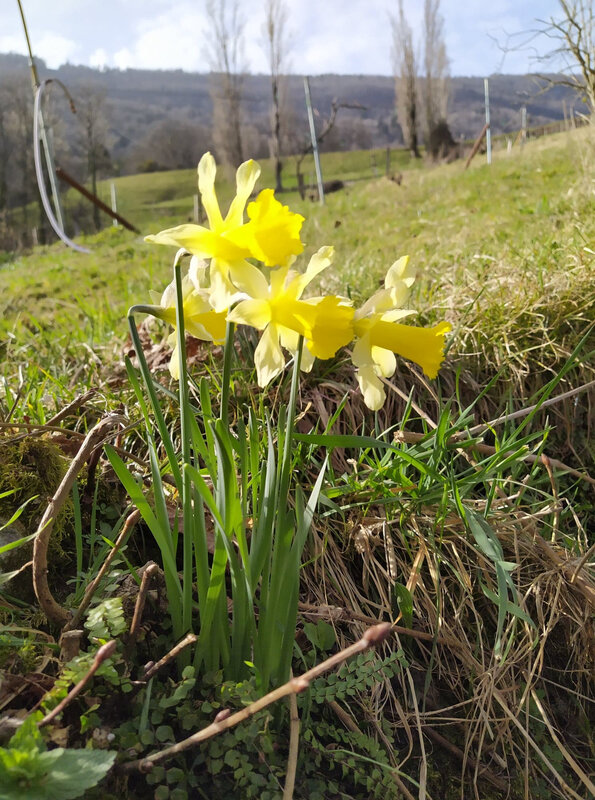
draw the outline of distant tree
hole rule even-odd
[[[569,86],[579,91],[586,100],[590,116],[595,112],[595,13],[593,0],[559,0],[560,14],[556,17],[551,17],[544,25],[542,32],[548,37],[558,42],[557,47],[546,59],[563,57],[568,66],[567,74],[563,77],[544,76],[548,82]],[[575,72],[578,66],[579,72]]]
[[[91,190],[96,196],[98,175],[111,167],[111,160],[108,148],[108,127],[105,104],[105,90],[94,87],[86,87],[80,94],[80,98],[77,102],[77,117],[79,125],[78,142],[82,150],[86,165],[86,178],[91,181]],[[93,205],[93,216],[95,228],[99,229],[101,224],[99,207]]]
[[[449,65],[444,36],[444,20],[440,12],[440,0],[424,0],[424,10],[422,35],[424,59],[423,103],[425,114],[425,142],[428,143],[432,137],[434,129],[439,123],[444,123],[447,117],[449,69]]]
[[[9,112],[7,92],[3,86],[0,90],[0,212],[6,208],[8,203],[8,180],[9,166],[12,149],[12,143],[9,131]]]
[[[232,165],[237,166],[244,161],[242,133],[241,105],[244,75],[246,71],[243,49],[244,20],[239,11],[239,0],[207,0],[206,8],[209,25],[209,36],[207,40],[207,54],[211,67],[211,94],[213,102],[213,134],[220,157]]]
[[[203,124],[167,119],[153,125],[136,145],[133,154],[133,163],[143,171],[154,171],[158,169],[180,169],[196,167],[203,153],[211,148],[211,135],[209,129]]]
[[[396,107],[398,120],[402,130],[405,143],[413,157],[420,158],[418,142],[418,104],[417,81],[417,61],[413,38],[412,30],[405,17],[402,0],[398,0],[398,15],[389,15],[392,31],[392,57],[395,82]]]
[[[8,112],[6,123],[8,140],[7,145],[13,154],[7,164],[7,192],[11,206],[21,206],[23,211],[23,223],[25,230],[29,229],[29,204],[34,198],[39,200],[40,222],[45,218],[37,190],[33,159],[33,102],[31,94],[31,84],[26,78],[16,75],[5,84],[5,99]]]
[[[283,165],[281,157],[281,94],[282,68],[287,66],[286,62],[289,45],[286,28],[288,13],[287,5],[285,0],[265,0],[265,21],[266,47],[271,78],[272,104],[271,122],[272,146],[272,155],[275,165],[275,181],[276,191],[282,191],[282,173]]]

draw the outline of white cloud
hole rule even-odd
[[[44,59],[48,67],[54,69],[72,59],[79,51],[79,47],[75,41],[51,32],[45,32],[39,39],[36,44],[35,54]]]
[[[54,67],[67,60],[99,65],[103,59],[108,66],[207,71],[209,67],[205,54],[206,0],[104,0],[100,3],[77,0],[27,0],[26,10],[34,52]],[[323,72],[391,74],[390,47],[391,35],[387,12],[398,8],[395,0],[286,0],[289,9],[288,30],[291,38],[290,67],[293,72],[316,74]],[[487,36],[518,32],[534,27],[534,18],[556,12],[558,0],[467,0],[442,0],[441,5],[453,74],[489,74],[501,66],[503,51]],[[240,0],[240,8],[246,20],[246,57],[251,71],[266,72],[269,68],[262,48],[264,3]],[[26,45],[17,6],[0,1],[3,7],[0,52],[26,53]],[[502,70],[523,72],[529,68],[528,53],[507,52]],[[416,33],[420,31],[423,3],[419,0],[404,0],[405,12]]]
[[[26,54],[26,47],[25,40],[23,35],[19,36],[15,34],[11,35],[6,35],[0,36],[0,52],[6,53],[10,52],[15,53]]]
[[[194,3],[177,4],[174,11],[143,19],[137,23],[135,33],[128,46],[114,53],[113,60],[114,65],[120,68],[131,67],[149,69],[183,69],[189,71],[206,71],[208,68],[204,54],[204,39],[203,34],[204,14],[197,10]]]
[[[70,59],[80,50],[75,41],[51,32],[44,32],[35,43],[34,56],[43,59],[49,68],[55,69]],[[24,35],[13,34],[0,36],[0,52],[12,52],[27,55],[26,41]]]
[[[104,48],[100,47],[95,50],[90,54],[88,58],[88,62],[89,66],[101,69],[102,68],[108,65],[110,59],[109,58],[108,54]]]

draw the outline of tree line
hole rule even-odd
[[[95,191],[98,179],[115,173],[184,168],[195,165],[204,151],[212,150],[220,161],[236,166],[248,156],[274,159],[276,191],[283,190],[283,165],[290,154],[299,157],[309,148],[302,112],[296,109],[295,79],[288,78],[291,65],[290,8],[288,0],[263,0],[261,44],[266,53],[269,70],[269,115],[247,116],[246,107],[245,21],[239,0],[206,0],[208,31],[206,46],[211,114],[190,118],[151,119],[150,111],[132,132],[114,130],[110,123],[110,98],[97,82],[78,88],[76,118],[48,113],[57,160],[64,168]],[[415,159],[420,156],[421,142],[433,157],[442,157],[454,143],[449,128],[449,102],[452,87],[440,0],[424,0],[421,33],[417,40],[404,11],[403,0],[394,0],[389,16],[392,35],[392,62],[394,78],[394,112],[387,120],[372,119],[362,106],[346,97],[328,103],[328,108],[321,107],[318,125],[322,150],[363,149],[378,145],[379,131],[385,144],[404,143]],[[0,249],[12,250],[26,243],[27,232],[35,226],[39,240],[44,238],[45,220],[38,198],[32,159],[32,99],[27,77],[16,74],[0,84]],[[577,88],[587,97],[587,108],[592,111],[595,94],[595,58],[593,54],[593,8],[590,0],[560,0],[561,16],[550,20],[542,31],[558,43],[557,52],[569,57],[570,74],[556,80]],[[71,210],[76,230],[99,226],[97,215],[83,200]],[[122,151],[122,142],[128,143],[126,161],[117,163],[114,153]],[[124,75],[120,78],[124,84],[131,77]],[[135,135],[140,126],[144,134]]]

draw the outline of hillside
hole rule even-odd
[[[186,121],[210,127],[212,110],[208,74],[177,71],[120,70],[112,69],[100,70],[66,64],[55,71],[39,62],[40,77],[61,79],[76,100],[92,92],[105,93],[105,115],[110,131],[112,157],[127,171],[136,171],[131,159],[135,148],[153,127],[166,120]],[[332,149],[396,146],[402,141],[400,130],[394,119],[394,88],[392,76],[320,75],[311,78],[311,90],[318,121],[328,114],[333,99],[362,106],[362,110],[342,109],[343,130],[339,124]],[[574,106],[580,111],[581,104],[574,92],[560,87],[541,94],[539,82],[531,76],[495,75],[490,78],[491,118],[493,134],[518,131],[520,124],[520,108],[526,106],[529,127],[564,119],[564,102],[569,110]],[[484,90],[482,77],[456,77],[451,79],[449,121],[454,138],[474,138],[484,123]],[[270,98],[270,81],[267,75],[247,75],[244,84],[244,113],[247,126],[253,126],[262,138],[255,137],[256,157],[266,152]],[[302,76],[291,75],[286,80],[286,103],[295,129],[307,134]],[[0,54],[0,89],[20,76],[24,90],[29,91],[27,58],[13,54]],[[75,139],[76,119],[68,111],[58,92],[58,115],[68,140]]]
[[[92,253],[41,245],[0,265],[0,501],[0,627],[0,701],[2,797],[167,800],[213,797],[277,800],[285,783],[293,800],[413,800],[417,798],[516,800],[576,800],[592,796],[593,610],[595,603],[592,409],[595,401],[595,217],[593,128],[585,127],[496,150],[494,158],[404,169],[400,183],[370,172],[370,151],[323,154],[325,173],[350,177],[322,206],[287,190],[282,202],[305,218],[291,272],[281,268],[235,262],[235,272],[251,299],[237,304],[223,347],[209,303],[216,264],[183,278],[177,271],[177,318],[169,289],[176,246],[158,246],[119,226],[80,239]],[[145,236],[186,221],[192,214],[197,169],[117,177],[118,198]],[[336,335],[327,319],[349,319],[353,302],[353,339],[300,375],[304,322],[320,348]],[[357,349],[383,358],[385,404],[375,411],[364,402]],[[285,326],[300,336],[296,351],[287,337],[279,373],[263,385],[257,372],[265,340],[267,360]],[[199,241],[209,255],[242,225],[245,199],[240,197],[231,218]],[[266,216],[257,247],[297,244]],[[215,190],[224,215],[235,192],[234,175],[221,168]],[[271,185],[272,166],[265,162],[257,190]],[[175,339],[179,380],[168,369]],[[441,366],[434,376],[426,351],[437,353]],[[404,304],[415,313],[401,325],[399,311]],[[213,343],[183,336],[185,331],[212,337]],[[402,283],[416,272],[409,298]],[[147,307],[153,289],[162,305]],[[175,318],[179,337],[168,338]]]

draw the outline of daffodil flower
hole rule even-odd
[[[237,298],[236,280],[242,283],[242,274],[248,266],[245,259],[252,257],[264,262],[267,266],[286,265],[292,257],[300,253],[303,247],[299,237],[303,217],[293,213],[274,198],[272,190],[264,190],[248,207],[249,222],[244,223],[244,210],[260,173],[260,166],[252,160],[244,162],[236,171],[236,194],[225,217],[221,213],[215,190],[216,165],[212,154],[205,153],[198,164],[198,186],[210,227],[193,224],[181,225],[146,237],[146,241],[158,244],[173,245],[201,258],[212,258],[210,272],[212,303],[216,311],[221,311]]]
[[[184,325],[187,333],[199,339],[221,345],[225,339],[226,325],[226,311],[217,312],[211,307],[209,291],[203,286],[207,263],[193,256],[188,272],[182,279],[182,286]],[[137,306],[137,309],[163,320],[173,326],[174,330],[166,340],[173,349],[168,369],[173,377],[179,380],[179,363],[176,327],[176,283],[172,281],[166,288],[161,296],[154,292],[149,293],[156,304],[151,306]],[[181,249],[176,257],[176,263],[185,252]]]
[[[288,206],[284,206],[275,198],[272,188],[261,191],[255,201],[248,205],[247,212],[250,221],[236,232],[235,240],[246,245],[249,249],[252,256],[269,267],[280,266],[287,266],[291,258],[300,254],[305,249],[300,239],[300,231],[305,217],[290,211]]]
[[[303,336],[306,345],[302,359],[302,369],[309,370],[315,357],[325,359],[331,357],[353,338],[353,308],[342,298],[330,296],[302,300],[301,295],[310,282],[332,262],[333,248],[324,246],[311,259],[305,273],[301,274],[282,267],[270,272],[270,283],[261,272],[259,286],[255,275],[251,297],[238,303],[228,316],[229,321],[254,327],[263,333],[254,355],[258,384],[263,388],[283,370],[285,363],[282,347],[293,353],[298,349],[299,336]]]
[[[443,321],[429,329],[404,325],[397,321],[415,312],[394,306],[406,299],[414,279],[406,257],[394,263],[386,274],[385,287],[374,295],[355,313],[354,326],[356,341],[352,353],[352,360],[357,369],[357,379],[366,404],[371,410],[379,410],[385,402],[385,393],[382,378],[392,377],[396,369],[395,353],[418,364],[429,378],[435,378],[443,360],[445,335],[452,329],[449,323]]]

